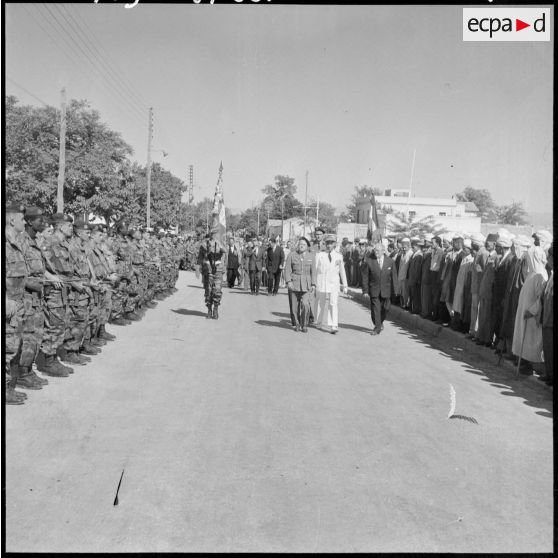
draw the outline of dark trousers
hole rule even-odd
[[[237,269],[233,268],[227,268],[227,279],[228,287],[230,288],[234,287],[234,284],[237,277],[238,273]]]
[[[292,326],[298,325],[297,324],[296,319],[293,310],[293,305],[292,298],[291,294],[292,292],[289,288],[287,295],[288,295],[289,309],[291,322]]]
[[[308,292],[290,291],[291,302],[292,304],[293,313],[295,320],[295,325],[298,325],[302,327],[307,327],[308,325],[310,311],[310,307],[308,295]]]
[[[259,293],[261,282],[262,284],[262,271],[260,270],[261,271],[256,270],[255,272],[254,289],[256,293]]]
[[[421,296],[420,292],[421,286],[418,282],[417,284],[409,285],[411,312],[416,314],[420,313],[421,307]]]
[[[255,292],[256,288],[256,277],[257,271],[255,270],[249,270],[249,276],[250,288],[251,292]]]
[[[441,282],[437,281],[431,285],[431,304],[433,319],[436,320],[440,319],[440,311],[441,305],[440,301],[441,291]],[[443,306],[445,307],[445,303]]]
[[[390,298],[385,298],[380,296],[378,297],[371,297],[370,301],[371,315],[372,321],[375,327],[375,330],[380,331],[381,326],[385,319],[390,308],[391,303]]]
[[[353,284],[352,277],[352,271],[351,264],[349,263],[344,263],[344,264],[346,275],[348,285],[352,285]]]
[[[542,327],[543,347],[544,364],[545,368],[545,374],[548,378],[553,379],[553,373],[554,375],[553,366],[553,327]]]
[[[277,294],[279,289],[279,284],[281,275],[281,271],[280,269],[275,273],[270,272],[272,271],[268,271],[268,293],[273,293]]]

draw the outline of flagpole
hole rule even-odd
[[[416,147],[413,152],[413,156],[411,174],[409,189],[409,194],[407,203],[406,208],[406,217],[408,221],[409,215],[409,201],[412,195],[412,187],[414,172],[415,165],[416,151]]]

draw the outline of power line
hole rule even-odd
[[[45,106],[47,107],[51,106],[37,96],[32,93],[27,89],[23,86],[8,76],[5,77],[13,84],[35,99],[40,102]]]
[[[140,93],[135,91],[132,84],[128,85],[124,72],[122,70],[110,56],[104,48],[101,42],[98,49],[94,39],[95,39],[95,34],[87,24],[85,20],[81,17],[75,8],[72,8],[72,5],[68,5],[64,7],[64,12],[68,7],[68,14],[82,32],[83,37],[87,39],[98,54],[99,58],[104,61],[109,70],[124,87],[128,90],[130,95],[134,97],[144,111],[147,110],[148,105],[142,97]],[[102,54],[99,49],[108,57],[110,64],[106,62],[106,58]],[[89,34],[89,35],[83,30],[85,29]],[[81,20],[81,26],[79,21],[76,20]],[[73,11],[75,18],[72,14]]]
[[[135,100],[125,84],[118,79],[118,76],[114,76],[113,71],[98,51],[94,53],[94,45],[90,46],[90,41],[84,34],[82,29],[80,28],[81,33],[78,32],[66,16],[65,11],[62,7],[55,4],[53,6],[57,9],[71,29],[74,31],[75,35],[71,35],[76,41],[84,46],[89,52],[95,61],[101,64],[104,67],[98,66],[96,67],[108,76],[115,88],[126,97],[129,103],[134,104],[141,114],[144,114],[146,108]],[[67,15],[71,18],[71,13]]]
[[[67,29],[64,26],[59,20],[55,13],[53,13],[47,4],[43,3],[42,5],[54,20],[60,29],[62,34],[62,38],[68,37],[72,44],[69,48],[77,47],[91,66],[104,81],[104,83],[124,101],[128,105],[130,109],[137,111],[139,116],[144,117],[142,111],[133,104],[131,104],[128,98],[119,89],[115,87],[110,79],[108,79],[103,69],[99,69],[96,62],[90,56],[82,47],[80,43],[75,39],[73,34]]]
[[[22,4],[27,13],[31,16],[39,28],[43,30],[55,45],[58,48],[63,51],[65,55],[72,63],[77,65],[82,72],[89,78],[90,76],[84,70],[82,61],[73,56],[73,49],[71,45],[69,46],[69,50],[63,47],[59,41],[54,37],[48,29],[43,26],[41,22],[36,16],[34,12],[28,9],[27,5]],[[138,120],[137,116],[129,109],[128,105],[124,105],[124,108],[132,118],[136,121]],[[52,29],[54,29],[53,23],[49,22]],[[68,45],[67,41],[64,42]]]

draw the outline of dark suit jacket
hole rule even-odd
[[[368,294],[373,298],[375,297],[390,298],[392,289],[392,280],[395,285],[397,282],[397,273],[394,262],[389,256],[385,255],[381,270],[378,261],[375,257],[367,257],[363,266],[363,294]]]
[[[280,269],[280,266],[284,264],[285,260],[285,255],[282,247],[277,245],[275,249],[271,246],[267,249],[266,256],[266,267],[268,271],[273,274],[277,273]]]
[[[259,246],[256,253],[255,262],[256,270],[261,272],[265,265],[266,249],[264,246]]]
[[[423,255],[420,251],[416,251],[411,258],[407,272],[407,285],[412,286],[420,284]]]
[[[243,254],[243,266],[244,270],[253,271],[256,269],[256,255],[254,249],[249,247],[245,247]]]
[[[227,249],[228,260],[227,263],[227,268],[237,270],[240,264],[238,252],[235,246],[233,253],[231,255],[230,248],[229,246]]]

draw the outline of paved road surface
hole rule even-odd
[[[204,319],[203,293],[192,272],[180,272],[179,291],[161,303],[141,322],[111,330],[119,335],[93,362],[66,379],[54,379],[40,392],[30,392],[27,405],[6,408],[6,547],[8,551],[77,552],[205,551],[552,552],[553,499],[551,395],[486,368],[465,363],[390,322],[381,336],[371,338],[369,312],[351,300],[340,300],[341,331],[337,336],[311,329],[308,334],[294,333],[288,323],[286,295],[254,297],[237,289],[225,289],[220,320]],[[456,413],[477,420],[448,419],[451,384],[456,392]],[[121,471],[125,470],[117,507],[113,503]]]

